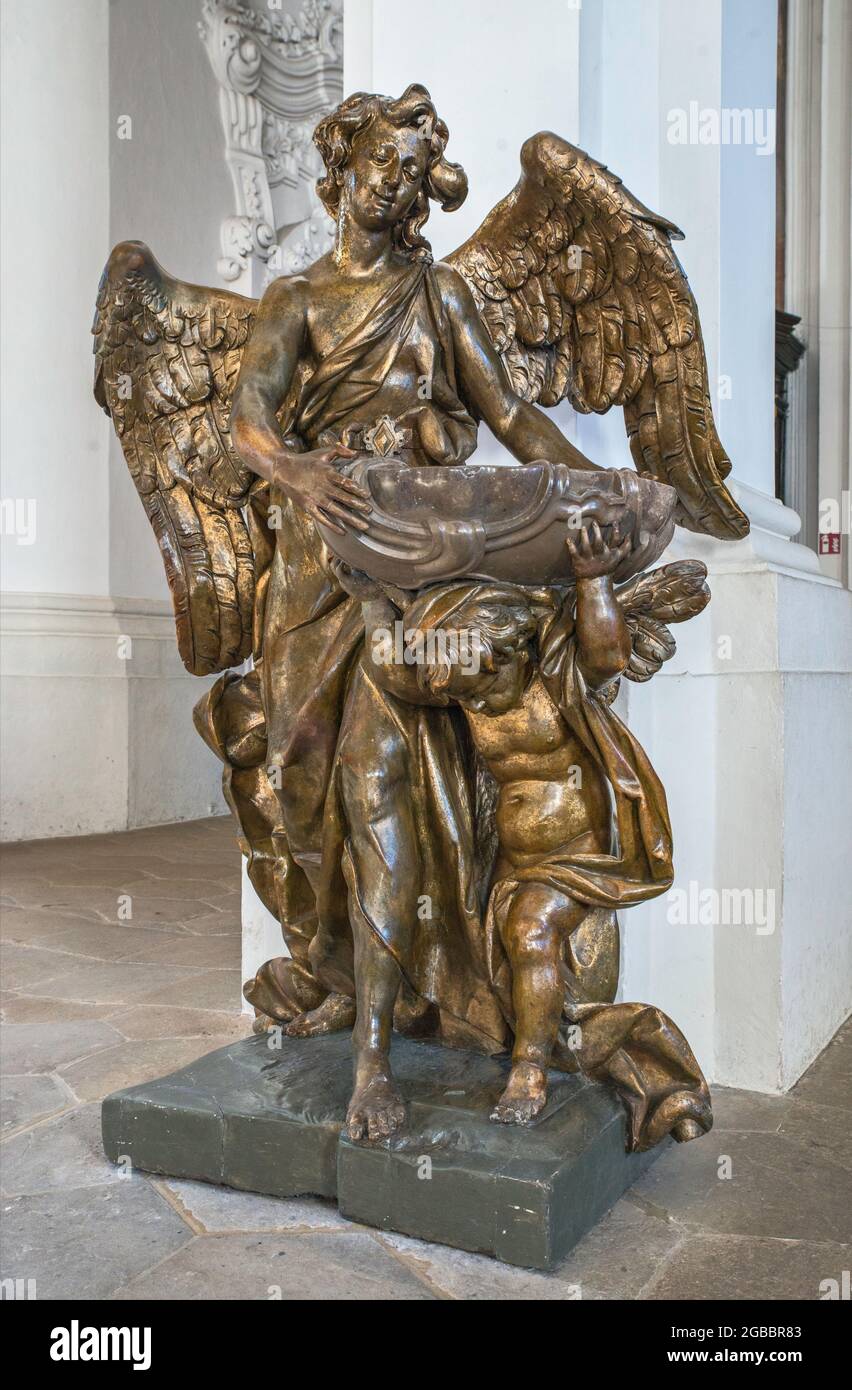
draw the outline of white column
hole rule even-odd
[[[109,107],[109,20],[108,0],[74,0],[38,5],[10,0],[3,5],[2,139],[3,373],[2,452],[3,594],[0,620],[3,669],[3,838],[15,839],[103,831],[224,811],[218,765],[192,728],[191,707],[204,688],[185,674],[176,652],[173,617],[156,543],[120,456],[110,465],[111,425],[94,402],[91,325],[99,277],[110,248],[110,152],[116,134]],[[132,61],[157,66],[161,32],[148,24],[147,47],[136,45]],[[136,124],[137,148],[156,170],[157,152],[143,119]],[[157,575],[150,588],[125,586],[121,577],[137,579],[143,570]],[[116,490],[133,502],[127,515],[116,509]],[[192,57],[202,60],[194,23],[190,25]],[[188,219],[183,234],[191,243],[195,235]],[[155,189],[161,200],[169,197],[160,180]],[[144,563],[134,567],[129,556],[144,556]]]
[[[4,393],[2,428],[3,498],[19,504],[35,524],[31,534],[20,525],[8,534],[9,511],[5,510],[2,585],[5,590],[102,595],[108,594],[108,440],[91,405],[92,364],[88,331],[108,233],[108,68],[106,0],[74,0],[58,5],[34,5],[11,0],[3,6],[2,313]]]
[[[790,1086],[850,1010],[849,894],[842,881],[843,846],[850,824],[848,700],[852,649],[850,603],[822,571],[816,554],[795,542],[800,519],[773,497],[774,159],[771,152],[775,63],[775,0],[708,0],[696,6],[677,0],[585,0],[581,25],[581,143],[618,172],[640,199],[682,227],[687,239],[675,247],[699,301],[718,430],[733,461],[732,489],[753,522],[749,539],[729,545],[680,531],[668,559],[694,555],[708,563],[713,600],[703,617],[676,631],[680,652],[648,686],[626,689],[630,724],[646,746],[667,789],[675,836],[675,892],[624,916],[625,956],[623,995],[654,1000],[678,1019],[713,1079],[772,1091]],[[609,464],[624,462],[621,421],[581,421],[582,447]],[[734,899],[757,920],[737,927]],[[686,143],[676,139],[678,119],[686,122]],[[690,921],[678,926],[682,905]]]

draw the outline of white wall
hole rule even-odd
[[[231,210],[231,188],[223,160],[215,81],[197,32],[200,4],[77,0],[36,5],[10,0],[3,7],[3,409],[2,496],[21,507],[36,499],[36,528],[32,545],[4,537],[2,579],[3,837],[13,839],[103,831],[224,812],[219,764],[194,732],[190,713],[205,684],[186,675],[177,654],[171,606],[158,548],[107,420],[92,399],[91,323],[99,276],[113,242],[128,235],[143,236],[177,273],[214,282],[220,220]],[[133,116],[133,140],[117,140],[115,116]]]
[[[110,10],[109,74],[111,127],[123,115],[132,116],[132,139],[110,141],[110,224],[102,258],[119,240],[136,239],[146,242],[165,269],[179,278],[207,285],[220,284],[216,271],[220,223],[232,209],[231,182],[223,156],[224,138],[218,108],[218,87],[197,28],[202,9],[199,0],[114,0]],[[143,513],[116,439],[110,444],[110,566],[112,593],[162,598],[168,593],[159,551]]]
[[[475,230],[494,205],[512,189],[520,174],[519,154],[523,141],[538,130],[552,129],[573,140],[579,137],[580,96],[578,58],[581,7],[570,0],[538,0],[527,17],[513,0],[433,0],[426,12],[389,0],[346,0],[344,7],[344,91],[367,89],[399,95],[411,81],[425,84],[450,130],[447,156],[465,167],[470,181],[469,195],[460,209],[449,215],[434,207],[425,231],[437,259],[461,245]],[[481,427],[478,457],[482,462],[506,459],[485,426]],[[573,438],[577,426],[572,410],[561,406],[553,415]]]
[[[69,0],[62,4],[32,5],[23,0],[7,0],[2,9],[2,365],[4,396],[2,419],[2,497],[36,502],[36,532],[32,545],[6,534],[3,547],[2,586],[5,590],[108,595],[109,571],[107,438],[91,396],[92,367],[90,330],[96,288],[109,234],[107,0]]]

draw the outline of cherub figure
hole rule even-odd
[[[709,1095],[698,1064],[678,1028],[658,1010],[642,1005],[611,1005],[617,975],[611,919],[599,910],[633,905],[666,891],[672,881],[671,835],[663,789],[639,744],[608,707],[613,683],[623,672],[645,679],[674,648],[657,614],[678,622],[701,610],[709,597],[701,564],[670,565],[625,587],[620,601],[611,579],[631,543],[604,531],[592,520],[567,537],[575,586],[562,593],[466,581],[425,592],[406,609],[405,626],[423,654],[415,667],[390,660],[381,638],[392,618],[388,602],[374,596],[366,601],[367,643],[377,680],[397,697],[427,704],[454,702],[463,709],[479,753],[497,784],[496,818],[497,854],[485,927],[490,974],[514,1035],[511,1073],[491,1117],[503,1123],[528,1123],[546,1106],[548,1067],[572,1062],[559,1032],[568,1028],[569,1048],[581,1070],[614,1083],[629,1106],[632,1147],[645,1148],[668,1132],[683,1141],[710,1128]],[[597,940],[583,942],[581,929],[591,916]],[[617,835],[611,833],[611,798],[615,803]],[[637,643],[636,671],[628,672]]]

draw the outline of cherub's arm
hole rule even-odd
[[[632,647],[631,634],[615,595],[612,574],[630,550],[630,539],[612,545],[606,541],[596,522],[586,523],[566,540],[576,579],[576,635],[579,665],[588,684],[598,689],[622,673],[629,661]]]
[[[598,467],[567,440],[552,420],[541,410],[517,396],[513,390],[503,362],[493,345],[478,312],[472,293],[462,276],[450,266],[440,263],[435,269],[443,300],[451,323],[456,363],[467,399],[496,436],[522,464],[545,459],[577,469],[598,471]]]

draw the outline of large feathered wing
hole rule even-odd
[[[729,540],[748,534],[749,521],[722,482],[732,467],[715,429],[708,387],[707,367],[696,303],[671,243],[683,235],[674,225],[646,209],[602,163],[547,131],[528,139],[521,152],[522,175],[514,190],[494,208],[471,238],[447,259],[468,281],[488,331],[506,365],[514,388],[522,398],[552,407],[566,397],[579,412],[604,412],[621,405],[637,470],[675,486],[680,500],[678,521],[691,529]]]
[[[224,670],[243,661],[251,652],[255,574],[252,544],[243,511],[254,478],[235,453],[229,435],[230,404],[244,348],[252,328],[257,302],[228,292],[186,284],[167,275],[144,244],[126,241],[113,249],[100,283],[94,325],[96,366],[94,388],[96,400],[111,417],[132,476],[160,546],[174,603],[179,652],[189,672],[200,675]]]

